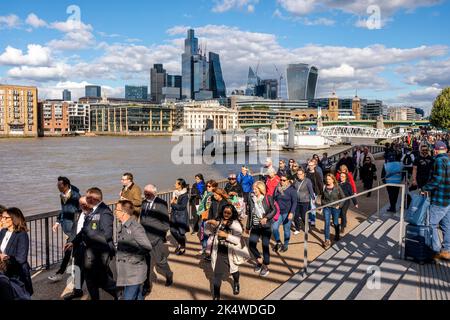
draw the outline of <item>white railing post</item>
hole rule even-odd
[[[404,227],[404,223],[405,205],[406,189],[406,185],[402,185],[401,188],[401,194],[402,194],[400,210],[400,223],[399,242],[399,259],[403,259],[402,251],[403,247]]]

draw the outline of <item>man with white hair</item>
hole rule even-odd
[[[153,185],[149,184],[144,189],[144,193],[145,199],[142,204],[140,220],[153,247],[151,254],[146,257],[147,263],[147,279],[144,284],[143,294],[144,296],[151,292],[151,274],[152,266],[156,265],[158,272],[164,275],[166,279],[166,286],[171,286],[173,282],[173,274],[168,263],[168,257],[169,253],[168,249],[165,245],[165,239],[170,226],[169,219],[168,206],[167,202],[157,196],[157,188]]]

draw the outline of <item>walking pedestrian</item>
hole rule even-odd
[[[74,224],[71,235],[67,241],[67,243],[64,248],[66,252],[68,251],[72,253],[74,268],[74,288],[72,292],[67,294],[63,296],[63,300],[69,301],[74,299],[83,297],[83,291],[82,289],[84,281],[84,245],[78,245],[74,246],[70,245],[75,237],[82,231],[87,216],[92,212],[92,208],[88,205],[86,197],[80,197],[79,204],[81,212],[78,216],[78,218]]]
[[[422,188],[430,181],[432,174],[434,164],[434,160],[430,153],[428,146],[425,144],[421,144],[419,149],[420,153],[416,158],[413,165],[412,180],[412,184],[411,184],[413,188]]]
[[[266,185],[262,182],[259,181],[254,184],[252,193],[250,199],[250,209],[247,221],[246,230],[250,233],[249,244],[249,248],[251,253],[256,260],[255,272],[261,276],[266,278],[269,274],[270,256],[270,240],[272,233],[272,227],[273,219],[277,212],[274,202],[273,197],[266,194]],[[258,241],[261,237],[263,255],[261,255],[257,248]]]
[[[243,190],[241,186],[238,182],[237,180],[237,176],[234,174],[230,174],[228,178],[228,182],[225,187],[225,191],[228,195],[230,198],[237,197],[242,198],[243,196]]]
[[[68,247],[84,246],[84,271],[85,279],[91,300],[96,301],[100,299],[99,289],[102,289],[112,296],[117,301],[116,283],[113,278],[112,272],[110,268],[110,263],[115,254],[115,247],[113,241],[113,231],[114,217],[112,211],[103,201],[103,192],[98,188],[92,188],[86,191],[86,199],[88,204],[92,211],[86,218],[82,229],[71,242]]]
[[[384,184],[401,184],[402,180],[403,166],[401,161],[397,157],[395,161],[391,162],[390,160],[384,164],[381,177]],[[390,208],[386,211],[393,213],[397,213],[397,204],[400,188],[393,186],[387,186],[388,197],[389,195]]]
[[[254,179],[251,174],[250,175],[249,169],[246,165],[241,168],[241,171],[237,177],[237,181],[241,186],[243,191],[243,195],[244,201],[246,204],[246,212],[249,212],[249,197],[253,190]]]
[[[348,178],[347,180],[350,184],[352,188],[353,193],[356,194],[357,194],[357,190],[356,185],[354,178],[352,174],[346,165],[342,165],[336,174],[336,180],[339,182],[341,182],[341,173],[346,173]]]
[[[219,214],[218,220],[213,219],[206,223],[216,229],[212,246],[211,262],[214,273],[213,286],[213,300],[220,300],[220,292],[222,280],[225,275],[231,274],[233,278],[233,295],[239,295],[240,291],[240,279],[239,266],[236,262],[235,257],[242,254],[241,241],[243,230],[242,226],[238,219],[238,213],[235,207],[231,205],[227,205]]]
[[[267,176],[266,185],[267,195],[274,197],[273,196],[276,188],[280,182],[280,177],[276,174],[276,170],[274,168],[270,168],[267,172],[268,178]]]
[[[436,254],[434,258],[438,260],[450,260],[450,159],[448,153],[448,146],[442,141],[435,142],[435,160],[433,174],[431,180],[422,189],[422,191],[431,194],[430,220],[430,224],[433,229],[433,250]],[[443,239],[442,245],[440,242],[438,228],[442,229]]]
[[[277,174],[281,179],[281,176],[289,174],[288,173],[288,172],[290,169],[286,164],[285,160],[280,160],[279,163],[279,168]]]
[[[320,166],[322,169],[325,176],[329,173],[331,173],[332,167],[333,165],[330,158],[328,157],[328,153],[323,153],[323,156],[320,162]]]
[[[56,222],[53,227],[53,232],[57,232],[58,227],[61,226],[66,239],[70,237],[73,228],[75,217],[80,211],[79,203],[80,195],[79,189],[71,184],[70,180],[65,177],[58,177],[57,187],[60,192],[61,209]],[[51,282],[58,282],[62,280],[71,258],[72,252],[69,250],[64,252],[63,260],[58,270],[55,274],[48,277]]]
[[[3,212],[1,217],[3,226],[3,228],[0,232],[0,260],[8,263],[8,273],[6,274],[9,278],[13,278],[17,279],[23,283],[27,292],[28,292],[31,297],[33,294],[33,289],[31,275],[31,268],[28,262],[29,242],[28,230],[24,216],[20,209],[16,208],[10,208]]]
[[[134,216],[139,217],[141,209],[142,201],[142,193],[141,189],[138,185],[134,183],[134,178],[133,174],[129,173],[124,173],[121,179],[122,186],[122,190],[120,194],[120,200],[128,200],[132,202],[134,207]]]
[[[273,249],[274,253],[279,251],[283,253],[288,251],[291,233],[291,226],[296,210],[298,200],[296,191],[286,176],[282,176],[280,183],[275,190],[274,196],[274,200],[278,203],[280,210],[280,217],[278,221],[274,222],[272,226],[272,230],[276,243]],[[284,243],[281,242],[280,233],[279,229],[281,225],[283,226],[284,236]]]
[[[324,248],[328,250],[331,246],[330,235],[330,228],[331,218],[333,218],[333,223],[335,230],[335,240],[339,241],[340,238],[339,221],[341,210],[344,204],[343,203],[339,204],[336,204],[330,207],[323,208],[323,213],[325,220],[325,237]],[[321,199],[322,207],[327,205],[345,198],[345,194],[340,187],[334,175],[328,174],[326,177],[326,181]]]
[[[202,174],[197,174],[195,177],[195,182],[192,187],[189,200],[190,210],[191,213],[196,213],[201,200],[206,188],[204,178]],[[192,214],[193,218],[193,229],[192,234],[198,233],[200,225],[200,220],[198,215],[196,214]]]
[[[314,162],[310,161],[309,160],[308,165],[306,172],[306,177],[310,179],[312,183],[315,195],[319,197],[322,193],[323,191],[323,185],[324,183],[319,174],[316,170],[316,166],[315,166]]]
[[[353,189],[351,185],[348,180],[348,173],[342,172],[340,175],[340,181],[339,185],[342,190],[344,193],[345,197],[350,197],[354,195]],[[350,207],[350,200],[346,200],[348,201],[345,201],[341,209],[341,215],[340,213],[341,220],[340,234],[345,234],[345,230],[347,226],[347,213]],[[358,203],[356,197],[351,200],[356,208],[359,208]],[[366,158],[369,159],[371,158]]]
[[[315,196],[312,183],[310,179],[306,177],[305,171],[301,168],[297,173],[297,179],[294,186],[297,192],[297,205],[294,219],[295,229],[294,235],[299,234],[301,229],[301,221],[305,222],[306,216],[306,212],[311,209],[311,202],[315,200]],[[310,212],[309,218],[309,222],[311,225],[315,225],[315,215]]]
[[[116,206],[115,215],[122,225],[118,234],[117,255],[116,259],[117,269],[117,286],[123,287],[123,300],[145,300],[142,294],[143,284],[146,279],[147,269],[145,256],[151,252],[152,248],[150,241],[147,237],[144,227],[134,218],[135,210],[131,201],[127,200],[120,200]]]
[[[377,180],[377,169],[376,165],[372,162],[370,157],[366,157],[364,161],[364,165],[361,167],[360,171],[360,175],[361,179],[363,182],[363,186],[365,191],[370,190],[373,188],[373,182]],[[371,194],[370,191],[367,195],[367,199],[371,197]]]
[[[189,222],[188,209],[187,209],[189,197],[188,196],[188,187],[184,179],[181,178],[176,180],[175,187],[174,196],[171,202],[171,221],[170,232],[177,242],[177,246],[175,252],[176,255],[184,255],[186,248],[186,235],[189,231]]]
[[[152,251],[145,256],[147,268],[146,275],[146,279],[144,282],[142,294],[144,297],[150,293],[152,288],[152,279],[151,275],[153,270],[153,266],[156,266],[156,270],[165,277],[166,281],[165,286],[168,287],[173,284],[173,272],[172,272],[168,262],[169,251],[165,244],[165,239],[170,227],[170,222],[167,202],[157,196],[157,189],[154,185],[150,184],[144,188],[144,194],[145,198],[142,204],[142,208],[141,212],[140,221],[152,246]]]

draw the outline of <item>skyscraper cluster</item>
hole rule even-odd
[[[253,96],[262,97],[266,99],[278,99],[279,95],[278,89],[279,83],[277,79],[262,79],[255,73],[251,67],[249,67],[249,70],[247,84],[247,88],[244,94],[248,96]]]

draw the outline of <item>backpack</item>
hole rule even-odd
[[[403,160],[403,164],[406,166],[411,166],[413,163],[411,154],[406,154]]]
[[[25,286],[20,280],[13,278],[9,278],[6,276],[2,274],[0,274],[1,279],[2,278],[6,278],[10,284],[11,288],[14,298],[15,301],[31,300],[31,297],[27,290],[26,291]]]
[[[281,214],[280,208],[277,202],[274,199],[274,204],[276,209],[276,213],[273,219],[276,223],[279,219]],[[267,196],[265,197],[266,201],[266,203],[270,208],[270,203]]]

